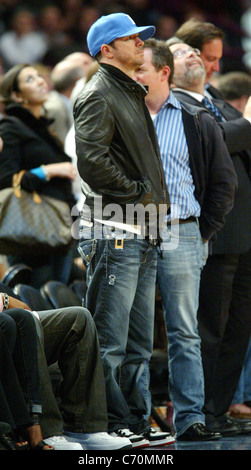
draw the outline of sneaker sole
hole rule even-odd
[[[132,445],[128,445],[120,447],[115,447],[109,446],[103,445],[105,446],[97,446],[99,445],[94,446],[93,444],[93,446],[89,445],[91,446],[85,445],[83,442],[83,446],[84,450],[96,451],[97,450],[107,451],[118,450],[127,450],[132,449]]]
[[[163,440],[149,441],[149,443],[150,447],[157,446],[163,446],[168,445],[174,443],[175,443],[175,439],[173,438],[174,439]]]
[[[150,444],[148,440],[146,441],[135,442],[133,443],[132,441],[132,447],[135,448],[140,448],[149,447]]]

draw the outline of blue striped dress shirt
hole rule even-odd
[[[200,217],[200,206],[194,195],[194,187],[193,180],[189,164],[189,154],[182,119],[182,108],[180,103],[175,97],[171,91],[169,97],[156,116],[152,116],[158,138],[161,156],[166,179],[166,182],[169,193],[171,208],[171,213],[167,219],[186,219],[191,216]]]

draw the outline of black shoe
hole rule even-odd
[[[250,434],[251,432],[251,419],[239,418],[234,418],[231,416],[227,416],[227,418],[228,422],[232,422],[235,426],[239,426],[239,433],[237,434]]]
[[[0,442],[4,450],[18,450],[16,449],[16,445],[15,443],[10,436],[11,431],[11,427],[8,423],[0,422]]]
[[[221,434],[208,429],[208,428],[201,423],[196,423],[192,425],[183,433],[183,434],[177,437],[176,436],[176,440],[181,441],[203,441],[219,439],[221,436]]]
[[[224,415],[224,416],[216,418],[211,422],[207,424],[207,426],[211,431],[218,432],[223,436],[226,437],[230,437],[235,436],[241,434],[241,426],[236,421],[236,420]]]

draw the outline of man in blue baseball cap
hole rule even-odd
[[[145,40],[153,36],[155,32],[155,26],[149,26],[137,27],[133,19],[129,15],[122,13],[116,13],[105,16],[103,16],[92,25],[87,35],[87,42],[90,53],[94,58],[101,49],[103,43],[109,44],[116,39],[137,34],[141,40]]]
[[[128,14],[116,13],[99,18],[91,27],[86,38],[90,53],[99,63],[99,70],[86,85],[75,102],[74,111],[76,146],[79,173],[82,179],[82,188],[86,197],[81,217],[79,250],[86,268],[87,290],[85,302],[92,314],[97,328],[105,376],[109,426],[110,435],[129,437],[134,448],[169,444],[175,440],[169,433],[158,432],[150,427],[148,419],[151,409],[149,386],[149,362],[152,355],[158,235],[161,206],[168,210],[169,202],[157,139],[152,121],[145,104],[146,89],[133,80],[135,69],[143,63],[143,41],[155,34],[155,26],[137,27]],[[143,223],[137,223],[135,216],[128,222],[128,209],[139,207],[146,211]],[[156,233],[152,234],[152,215],[156,216],[153,223]]]

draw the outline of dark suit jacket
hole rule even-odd
[[[245,253],[251,249],[251,125],[247,120],[243,118],[239,112],[229,104],[219,99],[213,99],[214,104],[216,105],[227,122],[219,123],[226,143],[233,162],[238,179],[238,188],[235,199],[234,207],[226,217],[226,223],[223,229],[217,233],[217,239],[211,243],[211,251],[213,254],[236,253]],[[204,108],[203,104],[184,91],[173,91],[177,99],[184,103],[189,103]]]

